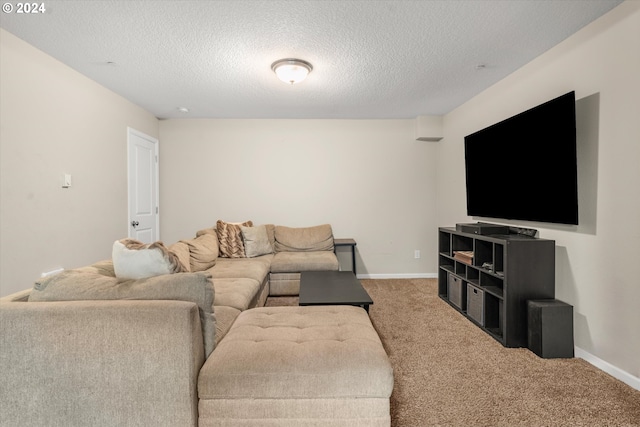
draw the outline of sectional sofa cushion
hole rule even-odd
[[[197,304],[199,311],[206,357],[212,352],[215,346],[215,325],[216,321],[213,307],[214,299],[214,288],[211,274],[203,272],[193,273],[179,273],[136,280],[122,280],[90,271],[74,270],[68,270],[57,274],[43,278],[36,282],[29,297],[29,302],[58,301],[100,300],[175,300],[192,302]]]
[[[209,233],[205,233],[193,239],[183,240],[179,241],[189,246],[190,262],[190,270],[194,272],[203,271],[214,266],[219,254],[219,250],[218,241],[215,235]]]
[[[252,221],[247,221],[240,223],[231,223],[220,220],[217,220],[216,227],[220,248],[220,253],[222,257],[233,258],[242,258],[246,257],[240,226],[244,226],[249,227],[253,226]]]
[[[339,263],[335,254],[329,251],[316,251],[312,252],[280,252],[275,255],[271,265],[271,273],[283,273],[309,271],[337,271],[339,268]]]
[[[284,273],[270,273],[269,283],[270,296],[297,296],[300,292],[300,279],[301,273],[297,272],[288,272]]]
[[[272,260],[275,255],[269,254],[252,258],[219,258],[215,266],[207,270],[212,275],[214,279],[229,278],[250,278],[255,280],[261,284],[269,274]]]
[[[217,278],[214,283],[215,293],[215,297],[214,306],[228,306],[243,311],[248,309],[251,303],[255,298],[259,290],[261,282],[250,278]]]
[[[268,235],[267,228],[264,224],[259,226],[251,227],[240,226],[246,257],[251,258],[262,255],[273,253],[273,248]]]
[[[334,251],[334,241],[332,231],[330,224],[321,225],[310,227],[294,228],[282,226],[275,226],[275,252],[289,252]]]
[[[112,249],[112,257],[116,276],[121,279],[138,279],[156,276],[164,274],[170,274],[184,271],[182,264],[176,255],[168,250],[161,241],[148,244],[132,239],[123,239],[114,242]]]

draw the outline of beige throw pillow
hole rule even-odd
[[[267,232],[267,228],[264,224],[259,226],[251,227],[240,226],[244,244],[246,257],[251,258],[272,253],[273,249]]]
[[[241,223],[231,223],[220,220],[218,220],[216,226],[219,243],[220,253],[222,257],[233,258],[245,258],[246,256],[240,226],[251,227],[253,226],[252,220]]]

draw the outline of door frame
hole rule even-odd
[[[154,176],[155,184],[155,198],[156,202],[155,225],[156,242],[160,240],[160,224],[159,197],[159,140],[144,133],[130,127],[127,127],[127,231],[126,235],[131,238],[131,187],[132,183],[130,173],[130,164],[131,160],[130,155],[131,143],[132,145],[131,136],[135,136],[146,140],[152,143],[154,148],[155,164],[155,172]]]

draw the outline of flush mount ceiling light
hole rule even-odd
[[[270,66],[280,80],[286,83],[291,84],[299,83],[306,78],[313,68],[310,63],[299,59],[289,58],[276,61]]]

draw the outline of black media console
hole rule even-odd
[[[439,296],[457,310],[479,326],[506,347],[527,347],[528,341],[527,316],[527,300],[555,299],[555,241],[536,238],[521,234],[500,234],[484,235],[460,231],[453,227],[441,227],[439,231],[439,257],[438,290]]]

